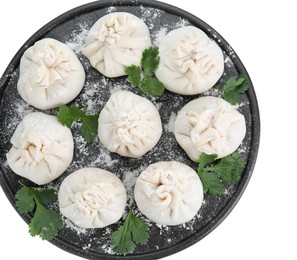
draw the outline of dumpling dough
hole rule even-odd
[[[10,150],[7,154],[7,160],[10,167],[15,173],[30,180],[39,185],[47,184],[61,175],[69,166],[73,158],[74,143],[72,134],[69,128],[61,125],[58,121],[56,117],[37,112],[33,112],[26,115],[17,127],[11,139],[12,146]]]
[[[239,147],[245,136],[246,132],[245,117],[234,108],[233,108],[231,104],[220,98],[208,96],[209,97],[202,97],[191,101],[181,109],[177,116],[174,127],[174,133],[177,141],[193,161],[199,161],[201,153],[212,154],[217,154],[219,159],[234,152]]]
[[[83,168],[71,174],[65,178],[60,187],[58,195],[59,205],[61,213],[76,225],[83,228],[103,228],[118,221],[121,217],[124,211],[127,199],[126,190],[119,178],[111,172],[97,168]]]
[[[185,95],[192,95],[204,92],[214,86],[223,73],[224,67],[224,61],[223,54],[219,46],[206,35],[202,30],[192,26],[188,26],[182,28],[176,29],[168,33],[160,42],[159,47],[160,63],[155,73],[157,77],[165,86],[169,90],[173,92]]]
[[[141,173],[136,182],[134,192],[135,200],[140,211],[148,218],[158,224],[165,225],[178,225],[189,221],[196,215],[202,204],[203,198],[203,189],[202,184],[196,172],[188,166],[182,163],[174,161],[163,161],[150,165],[147,169]]]
[[[108,77],[116,77],[126,75],[125,70],[126,67],[132,65],[140,65],[140,61],[142,56],[142,52],[147,48],[151,46],[150,34],[147,25],[139,18],[129,13],[123,12],[116,12],[104,16],[97,21],[90,30],[86,40],[86,46],[83,52],[86,57],[90,60],[91,65],[104,75]]]
[[[142,156],[156,145],[162,134],[162,126],[159,113],[155,106],[147,99],[134,94],[128,91],[118,91],[113,93],[99,115],[98,134],[102,143],[109,151],[117,153],[123,156],[137,158]]]
[[[26,50],[21,59],[20,66],[20,77],[17,86],[18,91],[21,96],[26,102],[35,107],[43,110],[55,108],[71,101],[80,93],[85,81],[85,72],[80,62],[74,52],[65,44],[56,40],[49,38],[44,39],[36,42],[33,46]]]

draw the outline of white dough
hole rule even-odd
[[[142,56],[142,52],[147,48],[151,46],[151,42],[149,30],[146,24],[139,18],[129,13],[123,12],[113,12],[115,13],[108,14],[99,19],[90,30],[86,39],[86,46],[83,52],[86,57],[90,60],[91,65],[104,75],[108,77],[116,77],[126,75],[125,70],[126,67],[132,65],[140,65],[140,61]]]
[[[188,166],[182,163],[174,161],[164,161],[152,164],[145,170],[141,173],[136,182],[134,192],[135,200],[140,211],[148,218],[158,224],[165,225],[178,225],[189,221],[196,215],[202,204],[203,198],[203,189],[202,184],[196,172]]]
[[[80,93],[85,81],[85,72],[80,62],[74,52],[66,44],[50,38],[46,38],[36,42],[33,47],[31,47],[26,50],[21,59],[20,66],[20,77],[17,86],[18,91],[21,96],[26,102],[35,107],[44,110],[58,107],[71,101]]]
[[[61,175],[69,166],[73,158],[73,152],[74,148],[73,137],[70,129],[60,124],[56,117],[37,112],[33,112],[26,115],[17,127],[11,139],[12,146],[10,150],[7,154],[7,160],[10,167],[15,173],[30,180],[39,185],[47,184]]]
[[[223,73],[224,67],[224,59],[222,51],[218,45],[213,41],[201,30],[192,26],[188,26],[173,30],[166,35],[160,42],[159,47],[160,63],[155,73],[156,77],[166,86],[164,87],[173,92],[185,95],[192,95],[204,92],[214,86]]]
[[[174,133],[177,141],[193,161],[199,161],[201,153],[212,154],[216,154],[220,158],[224,157],[234,152],[239,146],[245,137],[246,131],[245,117],[235,109],[231,104],[220,98],[208,96],[209,97],[202,97],[191,101],[184,106],[179,112],[176,119],[174,127]]]
[[[119,178],[111,172],[97,168],[84,168],[74,172],[65,178],[61,184],[58,195],[60,211],[64,216],[72,221],[76,225],[83,228],[102,228],[107,226],[116,222],[121,218],[125,208],[127,197],[125,187]]]
[[[162,134],[162,126],[159,113],[156,107],[147,99],[134,94],[128,91],[118,91],[113,93],[103,109],[102,110],[99,117],[98,134],[102,143],[109,151],[117,153],[123,156],[137,158],[142,156],[156,145]]]

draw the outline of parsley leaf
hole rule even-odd
[[[147,223],[143,220],[139,218],[132,214],[131,210],[129,213],[131,213],[130,216],[130,220],[132,224],[133,222],[133,226],[131,225],[132,238],[135,243],[139,245],[146,245],[148,241],[149,237],[149,232],[148,234],[149,229]]]
[[[73,123],[73,122],[78,120],[82,117],[83,113],[79,108],[73,105],[69,107],[66,106],[68,105],[63,105],[59,107],[59,110],[57,114],[58,119],[62,124],[67,126],[70,129]]]
[[[234,184],[240,181],[241,174],[244,169],[245,164],[244,163],[244,159],[236,152],[234,152],[234,153],[226,157],[222,158],[220,162],[217,165],[210,167],[205,170],[210,171],[212,171],[218,174],[218,175],[225,183],[230,184]]]
[[[156,70],[160,62],[159,52],[158,47],[151,47],[144,50],[142,54],[141,66],[132,65],[125,68],[125,72],[128,76],[128,81],[132,84],[139,87],[146,94],[150,96],[158,96],[164,93],[164,87],[163,83],[153,76],[153,74]]]
[[[130,210],[125,220],[123,225],[118,228],[111,236],[111,243],[114,247],[116,252],[122,254],[132,253],[135,249],[137,245],[143,245],[147,244],[149,237],[149,227],[145,221],[137,217],[133,214],[131,210]]]
[[[200,157],[199,165],[197,169],[198,175],[200,177],[203,187],[204,193],[207,193],[211,195],[222,195],[225,190],[225,184],[229,185],[238,183],[240,179],[242,173],[244,169],[245,163],[243,157],[241,157],[239,153],[235,152],[223,158],[215,165],[207,165],[216,161],[217,155],[209,155],[202,153]]]
[[[212,172],[207,172],[203,169],[204,170],[200,170],[198,174],[203,185],[204,194],[205,193],[207,193],[211,195],[221,195],[224,193],[225,189],[225,188],[222,182],[216,174]]]
[[[164,90],[163,84],[156,78],[145,78],[141,83],[141,90],[145,93],[151,96],[159,96],[163,94]]]
[[[29,225],[29,232],[32,236],[36,236],[36,235],[40,236],[43,240],[51,240],[57,235],[59,230],[62,228],[63,224],[62,220],[59,214],[55,211],[51,209],[47,209],[38,202],[36,200],[36,211]]]
[[[241,102],[241,97],[240,95],[248,90],[249,86],[245,77],[244,76],[240,76],[240,78],[236,80],[236,77],[233,77],[229,78],[223,88],[223,95],[224,99],[233,105],[234,105]]]
[[[199,162],[199,167],[200,169],[205,167],[205,165],[210,163],[216,160],[217,156],[218,155],[212,154],[210,155],[203,153],[200,155]]]
[[[42,205],[47,205],[56,202],[58,199],[58,197],[56,193],[53,189],[35,188],[29,188],[34,195]]]
[[[127,67],[125,71],[128,76],[128,81],[132,84],[136,86],[140,86],[141,80],[141,69],[140,67],[135,65],[130,65],[132,66]]]
[[[91,143],[96,139],[98,132],[98,120],[99,116],[97,115],[85,115],[83,118],[82,125],[80,129],[80,133],[87,143]]]
[[[144,50],[142,55],[141,64],[142,67],[144,72],[144,77],[145,77],[155,72],[160,62],[159,52],[158,47],[151,47],[149,48]]]
[[[31,189],[27,187],[22,187],[16,194],[15,196],[16,200],[16,207],[20,214],[26,214],[30,212],[34,209],[35,205],[35,204],[32,193],[31,194]]]
[[[36,209],[33,217],[29,226],[29,233],[33,236],[39,235],[43,239],[52,240],[56,236],[63,225],[62,220],[58,212],[57,212],[52,209],[48,209],[43,206],[57,201],[57,196],[54,190],[42,188],[35,188],[27,187],[22,184],[22,188],[18,190],[15,197],[17,210],[22,214],[26,214],[33,211]]]
[[[115,249],[117,253],[126,255],[124,254],[130,253],[134,251],[136,247],[136,245],[132,240],[132,235],[130,231],[128,229],[127,231],[127,226],[122,226],[118,228],[118,230],[113,233],[111,238],[111,242],[114,247],[115,245]]]
[[[57,114],[58,121],[65,125],[70,128],[71,128],[73,122],[82,119],[82,124],[80,128],[80,133],[81,135],[87,143],[91,143],[95,141],[97,137],[98,127],[98,115],[87,115],[86,113],[87,107],[82,108],[84,109],[79,109],[79,108],[73,105],[69,107],[66,106],[68,105],[61,105]]]

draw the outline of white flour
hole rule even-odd
[[[82,53],[84,46],[86,37],[87,37],[89,30],[88,25],[85,23],[81,24],[79,24],[79,28],[71,34],[71,36],[66,43],[77,55],[80,55]]]
[[[167,124],[164,124],[164,130],[169,133],[172,133],[174,130],[174,125],[176,118],[177,115],[173,112],[172,112],[170,116],[169,120]]]
[[[68,219],[63,217],[64,227],[65,228],[71,229],[73,232],[74,230],[77,235],[84,235],[86,236],[91,235],[89,234],[93,232],[93,231],[94,230],[90,229],[81,228],[75,225],[73,222]]]
[[[168,30],[168,27],[160,27],[162,28],[158,31],[157,31],[151,35],[152,37],[152,41],[154,46],[158,46],[161,40],[165,37],[168,32],[169,28]]]
[[[132,205],[134,201],[134,189],[135,183],[138,177],[142,171],[146,168],[145,166],[141,166],[140,168],[136,170],[130,171],[125,172],[122,178],[123,183],[127,190],[127,200],[128,202],[127,205],[129,209]]]

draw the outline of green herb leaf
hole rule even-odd
[[[149,230],[148,226],[145,221],[137,217],[133,214],[131,210],[130,210],[125,220],[123,225],[118,228],[111,236],[111,243],[114,247],[116,252],[122,254],[132,253],[135,249],[137,245],[143,245],[147,244],[149,237]]]
[[[153,96],[159,96],[163,94],[165,88],[164,87],[162,83],[156,78],[145,78],[141,83],[141,87],[142,91],[148,95]]]
[[[72,126],[73,122],[82,119],[82,124],[80,128],[80,133],[81,135],[87,143],[91,143],[95,141],[97,136],[98,128],[98,115],[88,115],[86,114],[87,106],[81,109],[73,105],[69,108],[65,105],[63,105],[59,107],[59,112],[57,113],[57,117],[60,122],[70,128]]]
[[[151,47],[149,48],[144,50],[142,56],[141,63],[142,69],[143,67],[144,77],[145,77],[155,72],[160,62],[159,51],[158,47]]]
[[[62,228],[63,224],[62,220],[60,216],[56,211],[47,209],[39,203],[37,203],[37,206],[36,211],[33,217],[29,226],[29,232],[32,236],[36,236],[36,235],[40,236],[43,240],[51,240],[57,235],[59,230]]]
[[[23,188],[19,189],[15,196],[16,200],[16,207],[20,214],[26,214],[30,212],[34,209],[35,205],[35,204],[32,193],[30,188],[26,187],[21,187]]]
[[[230,184],[234,184],[240,181],[241,173],[242,173],[244,169],[245,164],[244,163],[244,159],[236,152],[234,152],[234,153],[226,157],[221,159],[221,161],[216,165],[208,168],[205,170],[216,172],[218,175],[225,183]]]
[[[224,99],[233,105],[237,104],[241,102],[241,97],[239,93],[235,92],[224,92]]]
[[[128,76],[128,81],[135,86],[140,87],[143,92],[144,93],[150,96],[159,96],[163,94],[165,88],[163,84],[157,78],[152,75],[156,70],[160,62],[159,52],[158,47],[151,47],[144,50],[142,54],[141,67],[134,65],[132,65],[126,68],[125,71]]]
[[[132,238],[135,243],[139,245],[146,245],[148,241],[149,237],[149,228],[147,223],[143,220],[137,217],[130,212],[130,220],[133,225],[131,225]]]
[[[199,161],[199,168],[204,168],[206,164],[208,164],[216,160],[217,156],[216,154],[209,155],[204,153],[203,152],[200,156]]]
[[[134,251],[136,247],[136,245],[132,240],[132,235],[130,231],[129,230],[128,231],[126,226],[121,226],[112,234],[111,241],[112,245],[115,247],[115,251],[120,254],[124,254],[130,253]]]
[[[128,81],[132,84],[136,86],[140,86],[141,82],[141,74],[142,72],[140,67],[135,65],[131,65],[125,69],[125,72],[128,76]]]
[[[53,189],[41,188],[30,188],[31,192],[33,193],[35,197],[40,203],[40,204],[45,205],[52,204],[50,203],[55,203],[58,199],[57,193]]]
[[[244,76],[240,76],[240,77],[237,81],[235,76],[228,79],[224,87],[223,88],[223,95],[224,99],[233,105],[234,105],[241,102],[241,97],[240,95],[248,90],[249,86]]]
[[[21,214],[25,214],[34,211],[34,208],[36,208],[34,215],[29,226],[29,233],[33,236],[39,235],[43,239],[52,240],[56,236],[63,225],[62,219],[59,214],[55,210],[45,208],[44,206],[57,201],[57,196],[54,190],[50,189],[40,188],[32,188],[28,187],[24,186],[16,193],[16,206],[18,210]]]
[[[207,193],[211,195],[221,195],[224,193],[225,189],[225,188],[222,182],[216,174],[212,172],[207,172],[203,169],[198,172],[198,174],[202,183],[203,187],[204,193]]]
[[[84,116],[83,119],[82,125],[80,129],[80,133],[81,135],[87,143],[92,143],[97,138],[98,126],[98,115],[86,115],[88,116]]]
[[[73,123],[73,122],[78,120],[82,117],[84,113],[77,107],[73,105],[69,107],[66,106],[68,105],[63,105],[59,107],[59,110],[57,114],[58,121],[65,125],[70,129]]]
[[[197,169],[198,175],[200,177],[203,187],[205,193],[212,195],[222,195],[225,190],[224,184],[234,184],[240,181],[241,174],[244,169],[245,163],[243,158],[236,152],[232,153],[232,154],[225,157],[220,160],[217,164],[213,165],[217,157],[217,155],[208,155],[204,153],[201,154],[200,159],[199,165]],[[213,164],[207,165],[211,163]]]

